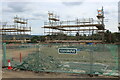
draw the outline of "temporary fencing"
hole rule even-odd
[[[119,76],[119,64],[118,66],[119,60],[119,56],[118,54],[120,45],[108,44],[8,44],[6,45],[4,44],[3,50],[6,50],[2,52],[4,52],[3,61],[4,65],[6,63],[5,61],[9,59],[11,59],[12,66],[16,68],[24,70],[28,70],[40,72],[40,71],[49,72],[56,72],[73,73],[92,74],[104,75],[108,75]]]

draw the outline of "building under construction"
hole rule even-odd
[[[14,19],[14,24],[12,25],[7,24],[7,22],[2,22],[2,26],[0,30],[1,30],[1,33],[3,42],[24,42],[29,41],[25,39],[27,39],[26,36],[31,34],[31,27],[28,27],[28,19],[24,19],[17,16],[15,16]]]
[[[94,18],[90,18],[78,19],[80,18],[73,20],[61,21],[58,16],[53,13],[49,12],[48,13],[48,20],[49,20],[48,22],[44,22],[44,27],[43,25],[44,30],[44,34],[47,35],[53,35],[61,33],[62,34],[73,35],[73,37],[76,33],[82,36],[84,36],[85,34],[86,37],[83,38],[76,41],[76,40],[51,40],[48,39],[47,42],[57,43],[61,42],[65,43],[63,42],[71,42],[73,43],[76,42],[74,43],[78,42],[76,43],[87,42],[100,43],[104,41],[104,33],[105,29],[104,20],[104,12],[103,8],[100,10],[98,10],[97,20],[93,19]],[[92,37],[88,39],[89,38],[85,38],[88,37]]]

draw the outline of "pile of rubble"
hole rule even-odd
[[[58,70],[59,68],[59,71],[62,67],[62,66],[59,60],[58,60],[51,56],[47,56],[39,53],[40,52],[37,52],[29,55],[27,55],[29,56],[25,58],[21,64],[20,62],[19,66],[17,63],[16,68],[18,68],[24,70],[36,71],[40,71],[53,70]]]

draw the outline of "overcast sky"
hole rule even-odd
[[[13,20],[12,18],[16,15],[18,15],[20,17],[30,19],[36,19],[34,20],[29,20],[29,24],[32,28],[32,34],[43,34],[43,30],[44,31],[41,27],[44,25],[44,21],[48,21],[47,20],[48,14],[47,16],[48,11],[52,11],[59,15],[61,20],[73,20],[77,18],[92,18],[96,19],[97,11],[97,9],[101,8],[102,6],[104,7],[105,15],[105,20],[106,18],[108,22],[105,22],[105,26],[107,30],[108,29],[113,32],[117,32],[119,30],[117,29],[118,23],[118,1],[120,0],[2,0],[2,4],[0,4],[0,6],[2,9],[0,16],[2,16],[3,21],[8,22],[8,24],[13,24]],[[1,22],[1,18],[0,20]]]

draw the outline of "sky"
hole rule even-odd
[[[60,20],[75,20],[77,18],[92,18],[97,19],[96,17],[97,13],[97,9],[101,8],[102,6],[104,7],[105,17],[105,28],[113,32],[117,32],[118,31],[117,26],[118,28],[118,1],[120,0],[0,0],[3,2],[1,3],[0,4],[1,9],[0,12],[0,17],[3,17],[0,20],[0,21],[2,20],[4,22],[8,22],[8,24],[12,25],[13,23],[13,17],[17,15],[20,17],[29,19],[29,26],[33,27],[32,28],[32,30],[31,34],[38,35],[42,35],[44,33],[44,29],[42,28],[40,28],[44,26],[44,21],[47,21],[48,19],[48,11],[51,11],[60,16]]]

